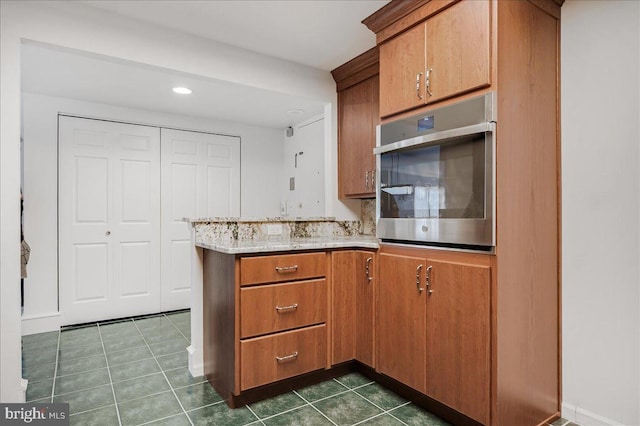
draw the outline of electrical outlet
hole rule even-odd
[[[283,228],[282,224],[268,224],[267,227],[267,232],[268,236],[277,235],[282,235],[282,232]]]

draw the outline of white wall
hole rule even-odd
[[[0,2],[0,76],[0,244],[0,402],[23,402],[25,398],[25,390],[22,385],[21,372],[20,315],[20,234],[19,230],[20,140],[20,48],[19,35],[8,30],[14,25],[11,14],[6,13],[6,2]]]
[[[584,426],[612,424],[640,425],[640,246],[640,119],[640,1],[586,1],[568,0],[562,8],[562,195],[563,329],[563,416]]]
[[[283,153],[283,191],[282,200],[288,204],[288,215],[292,217],[316,217],[325,215],[325,204],[324,131],[324,121],[322,116],[313,118],[293,127],[293,133],[292,137],[284,136]],[[290,190],[290,178],[294,178],[295,182],[294,189]]]
[[[246,216],[276,216],[279,212],[279,185],[282,180],[282,132],[278,130],[167,114],[33,94],[23,94],[24,160],[24,227],[25,237],[33,251],[28,267],[29,277],[25,281],[25,302],[22,327],[22,335],[54,330],[59,326],[58,316],[57,261],[57,115],[61,113],[129,122],[241,136],[241,215]]]

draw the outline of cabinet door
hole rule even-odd
[[[375,168],[375,158],[373,152],[375,145],[375,127],[378,122],[378,90],[379,80],[377,75],[339,92],[339,103],[340,109],[339,126],[340,130],[339,139],[339,198],[375,197],[373,179],[373,172]]]
[[[427,395],[484,424],[489,423],[490,367],[490,267],[457,263],[433,261],[428,260],[429,268],[427,272],[429,287],[427,307],[427,349],[426,353],[427,385]]]
[[[380,64],[380,116],[384,117],[425,104],[424,76],[425,68],[425,27],[423,23],[387,41],[379,46]]]
[[[355,261],[356,267],[355,282],[356,314],[355,333],[356,345],[355,358],[359,361],[374,368],[374,315],[375,269],[376,264],[375,259],[375,253],[366,251],[357,251]]]
[[[354,282],[356,265],[354,261],[356,251],[349,250],[345,251],[333,251],[331,255],[332,277],[332,293],[331,328],[332,332],[331,365],[336,364],[354,359],[355,352],[356,299]]]
[[[426,21],[426,67],[429,71],[429,85],[426,102],[430,103],[468,91],[490,85],[490,1],[461,1]]]
[[[379,254],[379,275],[377,283],[377,308],[378,316],[376,326],[377,352],[377,370],[423,393],[426,391],[426,366],[425,362],[426,352],[426,291],[418,290],[424,283],[424,273],[426,266],[426,259],[401,255]]]

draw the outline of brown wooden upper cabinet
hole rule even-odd
[[[376,142],[375,128],[379,121],[379,104],[378,51],[377,46],[332,71],[335,80],[337,84],[338,100],[338,184],[339,198],[375,198],[375,157],[373,152]]]
[[[460,1],[422,22],[379,45],[380,65],[380,118],[435,102],[490,85],[491,32],[490,25],[490,15],[491,1]]]

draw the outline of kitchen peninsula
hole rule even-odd
[[[312,372],[325,370],[336,364],[355,359],[360,353],[362,362],[371,364],[373,355],[373,283],[375,259],[378,241],[373,234],[372,221],[338,221],[333,218],[210,218],[190,220],[195,254],[192,258],[192,344],[189,348],[189,369],[194,376],[205,375],[216,390],[230,406],[240,405],[253,398],[257,391],[266,397],[265,387],[275,382]],[[356,333],[357,323],[364,325],[364,332]]]

